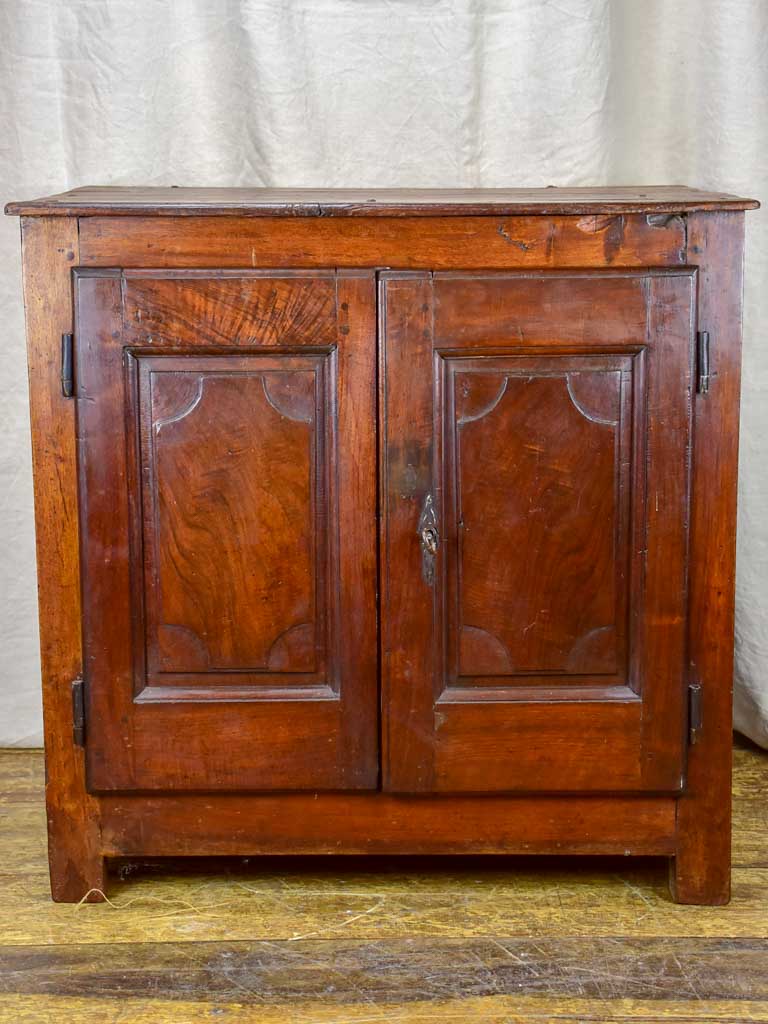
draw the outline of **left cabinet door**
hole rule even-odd
[[[82,557],[88,783],[93,790],[269,790],[373,788],[378,780],[376,641],[375,277],[368,272],[164,271],[75,270],[75,359]]]

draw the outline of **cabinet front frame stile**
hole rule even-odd
[[[679,903],[723,905],[730,900],[731,833],[732,711],[735,593],[735,558],[741,352],[744,233],[744,214],[715,213],[705,217],[696,213],[689,217],[688,238],[690,249],[699,264],[698,327],[716,339],[709,392],[695,395],[694,439],[689,570],[689,681],[702,687],[702,730],[697,742],[689,747],[686,788],[677,802],[676,855],[670,866],[671,891]]]
[[[675,895],[680,902],[724,903],[729,894],[730,758],[733,587],[743,211],[647,217],[639,212],[611,216],[622,223],[622,238],[605,241],[605,227],[579,228],[570,216],[400,217],[395,228],[389,218],[227,216],[225,235],[217,217],[123,216],[24,215],[22,227],[32,430],[47,780],[46,786],[52,895],[58,901],[100,900],[106,889],[105,858],[146,856],[368,853],[625,853],[670,857]],[[59,337],[73,330],[72,268],[152,268],[329,269],[336,267],[454,270],[635,267],[698,267],[698,326],[713,338],[710,394],[694,396],[692,510],[689,556],[689,680],[702,684],[704,719],[698,742],[689,751],[687,782],[683,794],[407,795],[380,792],[90,794],[86,787],[84,752],[74,738],[71,683],[83,674],[75,416],[74,402],[61,394]],[[465,249],[457,241],[460,221],[476,225]],[[550,246],[540,231],[542,219],[550,225]],[[382,622],[381,650],[391,641]],[[383,735],[382,759],[389,749]]]
[[[86,790],[84,750],[75,744],[71,685],[83,673],[75,408],[73,402],[63,396],[57,355],[59,335],[72,331],[73,315],[71,268],[79,263],[77,220],[48,217],[22,219],[24,263],[23,281],[27,329],[39,606],[39,616],[46,766],[46,794],[51,888],[54,901],[69,902],[101,900],[106,883],[99,801]]]

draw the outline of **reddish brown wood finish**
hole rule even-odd
[[[329,476],[325,446],[329,383],[325,355],[271,356],[224,355],[196,358],[182,355],[138,358],[138,401],[132,426],[138,438],[143,505],[137,539],[144,552],[147,666],[142,698],[158,687],[176,686],[200,699],[205,691],[214,699],[227,687],[244,695],[245,688],[311,686],[328,687],[328,639],[326,627],[333,605],[327,598],[340,581],[326,578],[330,570],[328,520]]]
[[[375,587],[374,291],[372,274],[336,273],[122,274],[115,271],[76,272],[77,397],[81,496],[89,783],[93,789],[354,789],[375,787],[378,776]]]
[[[589,797],[540,797],[536,800],[500,796],[480,798],[473,796],[413,797],[379,793],[296,794],[146,797],[139,800],[116,793],[101,799],[102,840],[105,856],[154,856],[282,854],[444,854],[457,853],[514,854],[570,852],[578,854],[671,855],[675,848],[674,799],[662,797],[611,797],[609,815],[605,801]]]
[[[627,593],[629,585],[634,357],[615,354],[567,356],[486,355],[441,359],[443,419],[445,595],[446,687],[452,689],[463,686],[608,686],[627,686]]]
[[[46,764],[46,792],[51,890],[54,901],[79,901],[93,889],[105,889],[105,866],[101,846],[99,804],[86,790],[84,753],[73,741],[72,681],[83,673],[75,422],[75,406],[62,395],[55,339],[72,328],[71,270],[79,258],[76,221],[43,218],[23,221],[24,277],[35,503],[40,634]]]
[[[553,852],[661,854],[673,858],[672,890],[681,902],[722,903],[729,897],[729,777],[742,213],[756,204],[722,194],[642,189],[484,193],[327,194],[89,191],[13,206],[23,223],[40,593],[52,893],[70,902],[104,886],[104,857],[311,852]],[[390,785],[425,794],[318,792],[321,787],[377,784],[374,689],[376,465],[374,271],[390,267],[380,355],[382,564],[381,653],[384,671],[384,771]],[[78,510],[74,406],[59,390],[58,336],[72,328],[71,270],[79,266],[77,293],[89,295],[76,334],[84,498]],[[85,636],[102,678],[87,664],[90,789],[86,786],[83,751],[74,741],[70,683],[82,670],[78,517],[84,524]],[[439,602],[430,603],[417,531],[424,495],[437,480],[436,525],[454,540],[451,559],[438,547]],[[711,393],[695,397],[691,343],[696,325],[713,339]],[[704,727],[685,757],[684,693],[690,680],[702,684]],[[536,573],[487,550],[525,548]],[[281,497],[276,530],[255,493]],[[305,787],[303,793],[247,793],[248,788]],[[345,675],[331,672],[334,645],[340,641]],[[347,693],[346,716],[320,719]],[[513,294],[490,270],[527,284]],[[490,795],[519,785],[522,771],[530,794]],[[241,554],[263,553],[252,576]],[[448,783],[473,795],[430,794]],[[689,486],[686,455],[691,435],[695,446]],[[293,538],[288,560],[276,535]]]
[[[261,215],[310,217],[315,216],[451,216],[466,214],[486,216],[498,213],[548,215],[641,212],[668,213],[716,209],[746,210],[759,206],[754,200],[681,186],[478,189],[308,189],[137,187],[83,187],[49,197],[6,205],[6,213],[17,215],[49,214],[87,216],[107,212],[110,216],[172,213],[177,216]]]
[[[385,513],[383,571],[385,787],[391,791],[676,790],[682,786],[687,534],[695,271],[433,275],[384,273],[381,286],[383,495]],[[427,500],[434,502],[440,542],[433,582],[426,578],[419,520]]]
[[[686,787],[677,805],[677,854],[672,865],[671,882],[674,898],[681,903],[726,904],[730,897],[731,832],[731,752],[736,520],[741,342],[741,320],[744,217],[721,213],[690,218],[690,256],[699,263],[698,323],[717,339],[709,393],[696,396],[689,593],[689,679],[702,685],[702,729],[697,743],[689,748]]]
[[[448,269],[536,267],[641,266],[685,263],[685,221],[680,215],[574,215],[555,218],[500,214],[485,217],[441,216],[307,218],[299,217],[209,217],[194,219],[164,216],[129,218],[94,217],[80,219],[80,260],[83,265],[138,267],[347,267]]]

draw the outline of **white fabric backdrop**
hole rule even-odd
[[[285,0],[0,0],[0,199],[28,198],[82,184],[338,186],[481,186],[687,183],[768,199],[768,2],[753,0]],[[41,741],[31,483],[17,220],[0,218],[0,438],[0,745],[35,745]],[[737,626],[737,726],[768,745],[768,352],[761,328],[768,318],[768,211],[747,214],[747,267]]]

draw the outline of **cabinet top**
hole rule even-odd
[[[756,200],[679,186],[475,189],[300,189],[88,186],[33,200],[8,203],[5,214],[29,216],[108,216],[125,215],[148,216],[168,215],[175,216],[286,216],[309,217],[332,216],[419,216],[570,215],[620,213],[677,213],[712,210],[740,211],[760,207]]]

